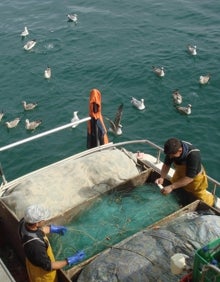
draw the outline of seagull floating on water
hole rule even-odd
[[[51,68],[48,66],[46,70],[44,72],[44,76],[46,79],[50,79],[51,77]]]
[[[36,103],[27,103],[26,101],[22,101],[23,106],[24,110],[31,110],[35,108],[38,104],[39,103],[34,102]]]
[[[68,21],[70,21],[76,23],[77,23],[78,19],[78,18],[77,14],[68,14],[67,17],[68,17]]]
[[[23,48],[28,51],[32,49],[36,44],[36,40],[34,39],[29,41],[24,45],[24,47]]]
[[[29,35],[29,32],[26,26],[25,26],[23,31],[21,32],[21,36],[23,37],[27,37],[25,36]]]
[[[209,74],[205,76],[200,76],[199,81],[200,84],[204,84],[203,85],[208,83],[211,77],[211,75]]]
[[[73,114],[73,118],[71,119],[71,123],[79,121],[78,112],[79,111],[74,111]],[[79,123],[76,123],[76,124],[71,127],[74,128],[79,125],[77,124]]]
[[[173,95],[173,100],[175,104],[181,104],[182,102],[182,96],[178,90],[177,88],[174,92],[173,90],[172,97]]]
[[[11,121],[5,122],[5,124],[7,127],[8,128],[13,128],[17,126],[21,119],[21,118],[18,117],[16,118],[15,119]]]
[[[42,120],[38,120],[32,121],[30,123],[29,119],[26,119],[25,122],[25,128],[28,130],[33,130],[37,128],[42,122]]]
[[[190,54],[195,56],[196,54],[197,56],[197,46],[193,45],[188,45],[187,47],[188,51]]]
[[[0,121],[1,121],[5,114],[3,111],[1,112],[0,113]]]
[[[137,100],[136,98],[132,97],[131,100],[131,104],[138,109],[141,110],[145,109],[144,100],[145,99]]]
[[[122,126],[121,122],[123,107],[123,102],[118,108],[117,112],[116,113],[114,121],[113,121],[110,119],[106,117],[106,120],[108,120],[110,124],[109,132],[111,132],[115,134],[116,135],[121,135],[122,133]]]
[[[191,110],[192,106],[193,105],[189,104],[185,107],[177,106],[176,108],[180,113],[188,115],[191,114]]]
[[[158,67],[152,66],[153,71],[156,75],[160,77],[164,77],[165,76],[165,72],[163,67]]]

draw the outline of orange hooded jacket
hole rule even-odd
[[[88,121],[87,128],[87,148],[92,148],[101,145],[109,143],[108,139],[107,132],[103,119],[101,112],[101,95],[100,91],[96,89],[92,89],[90,92],[89,107],[89,115],[92,119]]]

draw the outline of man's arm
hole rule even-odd
[[[168,173],[170,168],[170,165],[163,164],[161,171],[161,174],[160,178],[156,179],[155,182],[157,184],[159,184],[163,185],[164,180]]]
[[[57,261],[51,262],[51,270],[57,270],[62,268],[68,265],[68,264],[67,260],[63,260],[61,261]]]
[[[171,193],[173,190],[183,187],[187,185],[193,181],[193,178],[192,178],[185,176],[186,177],[182,177],[182,178],[175,182],[170,185],[164,187],[161,191],[162,193],[166,195],[167,194]]]
[[[170,169],[170,166],[165,164],[163,164],[161,171],[161,178],[164,178],[162,179],[166,178],[167,175]]]

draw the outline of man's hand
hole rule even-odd
[[[169,194],[173,191],[172,186],[173,185],[167,185],[169,186],[165,186],[162,190],[161,188],[161,193],[165,195]]]

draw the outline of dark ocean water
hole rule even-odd
[[[0,124],[0,147],[70,122],[73,111],[78,110],[81,118],[88,116],[88,101],[90,89],[95,88],[101,90],[103,103],[103,115],[113,118],[120,103],[124,102],[123,123],[123,135],[119,137],[109,136],[110,141],[118,142],[135,139],[148,139],[162,146],[165,140],[173,136],[192,142],[201,149],[203,162],[209,175],[219,180],[220,102],[220,79],[219,68],[220,54],[219,50],[220,34],[219,1],[177,0],[157,1],[153,0],[125,1],[93,1],[63,1],[53,0],[44,1],[2,0],[0,4],[0,37],[1,41],[0,48],[0,107],[6,114]],[[11,180],[30,171],[86,149],[86,124],[82,124],[74,129],[68,129],[45,138],[2,152],[0,159],[7,179]],[[178,113],[173,105],[171,92],[178,88],[183,96],[183,105],[192,104],[192,115],[184,116]],[[42,124],[34,133],[27,132],[24,126],[26,118],[43,120]],[[132,107],[130,103],[131,96],[145,99],[146,109],[141,112]],[[39,106],[33,112],[24,112],[21,103],[22,99],[31,102],[38,102]],[[14,129],[8,130],[3,122],[16,118],[21,116],[21,123]],[[164,78],[158,78],[152,71],[152,65],[164,66],[166,74]],[[210,84],[203,86],[199,85],[199,75],[211,74]],[[36,39],[36,45],[29,53],[22,48],[29,39]],[[198,56],[188,55],[186,47],[189,44],[197,45]],[[78,24],[67,22],[67,13],[78,13]],[[48,64],[52,70],[52,76],[49,81],[44,79],[43,73]],[[26,25],[30,33],[26,39],[22,40],[20,35]]]

